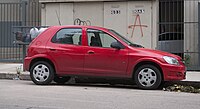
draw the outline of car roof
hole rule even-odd
[[[95,29],[106,30],[107,31],[109,29],[97,26],[93,26],[79,25],[63,25],[61,26],[51,26],[51,28],[70,28],[68,27],[73,28],[73,27],[76,28],[90,28]]]

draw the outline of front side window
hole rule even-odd
[[[75,28],[64,28],[66,29],[62,29],[56,33],[52,40],[53,43],[66,44],[68,44],[81,45],[82,31],[82,29],[77,28],[73,29]]]
[[[108,34],[104,32],[99,30],[89,29],[87,31],[88,41],[88,45],[91,46],[100,47],[111,48],[111,46],[110,46],[112,42],[117,42],[117,40]]]
[[[136,47],[145,48],[143,46],[133,43],[121,35],[115,31],[110,29],[109,31],[119,38],[124,42],[130,46]]]

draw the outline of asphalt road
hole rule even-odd
[[[200,108],[200,94],[184,93],[171,92],[167,92],[160,90],[140,90],[135,87],[125,86],[115,86],[115,87],[107,85],[58,85],[54,84],[46,86],[40,86],[34,85],[31,81],[9,80],[0,80],[0,109],[196,109]]]

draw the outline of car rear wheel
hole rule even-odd
[[[48,63],[44,61],[39,61],[35,63],[31,66],[30,75],[30,76],[33,82],[38,85],[46,85],[50,83],[51,83],[52,79],[53,81],[54,75],[54,70],[52,66]]]
[[[144,89],[156,89],[160,86],[162,79],[160,70],[156,67],[152,65],[144,65],[140,66],[135,72],[134,75],[134,79],[138,87]]]
[[[54,82],[55,82],[59,84],[63,84],[69,81],[70,79],[70,77],[63,77],[55,76],[54,78]]]

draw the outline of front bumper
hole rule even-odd
[[[164,80],[166,81],[177,80],[181,80],[186,79],[186,67],[183,65],[178,65],[180,66],[166,64],[162,66],[163,70]]]

